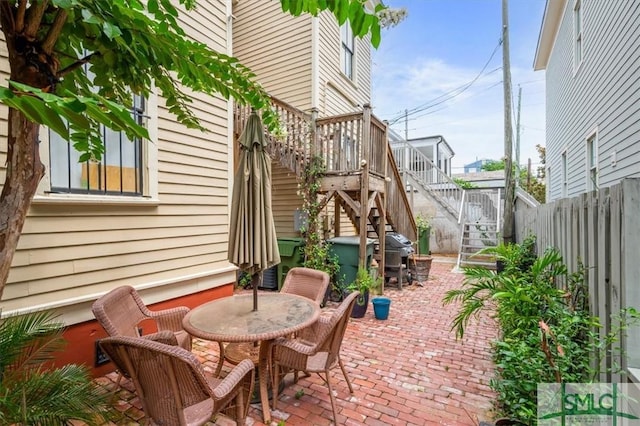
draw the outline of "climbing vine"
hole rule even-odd
[[[330,245],[324,239],[321,230],[320,217],[322,210],[322,204],[320,198],[321,179],[326,169],[323,158],[319,156],[313,156],[304,168],[299,184],[299,194],[303,200],[302,208],[304,219],[301,229],[302,234],[305,240],[304,253],[304,266],[310,268],[321,270],[326,272],[332,277],[332,281],[336,284],[336,277],[339,267],[337,257],[330,254]]]

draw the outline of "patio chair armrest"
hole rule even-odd
[[[306,340],[298,339],[294,339],[278,338],[273,344],[273,351],[281,351],[279,350],[288,351],[293,351],[293,352],[305,355],[312,355],[316,352],[318,347],[317,344],[310,342]]]
[[[223,380],[218,383],[212,390],[212,391],[216,398],[225,398],[236,390],[239,385],[244,386],[252,386],[255,376],[255,367],[253,362],[248,359],[243,360],[230,371]]]
[[[189,311],[189,308],[182,306],[180,307],[171,308],[158,311],[151,311],[151,318],[155,320],[158,328],[158,330],[170,330],[174,332],[183,331],[182,320]]]
[[[178,342],[176,336],[172,331],[168,330],[163,330],[158,332],[140,336],[145,339],[150,340],[173,346],[178,346]]]
[[[297,334],[302,339],[311,342],[320,342],[331,330],[331,322],[332,316],[330,312],[326,314],[321,314],[317,321],[308,327],[307,327]]]

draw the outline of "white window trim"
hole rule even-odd
[[[143,193],[142,197],[109,195],[54,193],[50,192],[51,188],[49,146],[49,129],[45,126],[40,126],[39,136],[40,140],[40,152],[41,160],[46,169],[45,174],[39,183],[36,194],[33,200],[33,204],[77,204],[88,205],[92,204],[135,205],[155,205],[159,204],[158,193],[158,97],[153,91],[147,100],[148,116],[145,123],[149,134],[149,140],[143,140],[142,146],[143,154]]]
[[[593,191],[598,190],[599,186],[599,148],[598,150],[599,140],[598,130],[596,126],[594,130],[588,133],[585,139],[585,165],[586,191]],[[594,157],[594,164],[591,164],[590,152],[590,140],[593,146],[595,154]],[[591,175],[592,170],[595,169],[596,177],[596,182],[593,182]]]
[[[545,196],[547,201],[551,201],[552,199],[552,185],[551,174],[552,170],[550,165],[546,167],[545,176],[545,184],[546,192]]]
[[[347,20],[343,25],[339,27],[340,37],[340,72],[345,79],[356,85],[357,71],[357,39],[353,33],[353,30],[349,27],[351,29],[352,41],[353,46],[352,55],[351,72],[352,76],[350,77],[345,73],[345,69],[346,65],[344,56],[343,47],[342,27],[345,25],[350,25]]]
[[[565,148],[561,154],[561,188],[562,198],[566,198],[568,195],[568,164],[567,149]]]
[[[572,31],[572,46],[573,68],[573,74],[576,75],[580,68],[584,60],[584,17],[582,0],[574,0],[572,12],[572,20],[573,24]],[[576,28],[576,16],[578,16],[580,25],[580,31],[578,32]],[[579,61],[577,58],[578,47],[579,45],[580,56]]]

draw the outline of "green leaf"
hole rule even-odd
[[[24,105],[32,108],[38,112],[40,119],[40,123],[49,127],[65,139],[68,138],[68,130],[66,125],[58,113],[50,108],[40,100],[26,95],[23,100]]]
[[[338,13],[335,15],[337,16],[339,25],[342,25],[346,21],[349,16],[349,0],[337,0]]]
[[[100,19],[97,17],[90,11],[86,9],[82,9],[81,13],[83,17],[84,22],[88,24],[100,24]]]
[[[122,35],[122,33],[119,27],[109,22],[105,21],[102,24],[103,33],[111,40]]]
[[[162,5],[166,11],[166,12],[170,14],[171,16],[176,17],[178,16],[178,12],[176,8],[171,4],[170,0],[161,0]]]
[[[147,2],[147,6],[149,13],[154,14],[155,14],[160,11],[159,6],[159,5],[157,0],[150,0]]]

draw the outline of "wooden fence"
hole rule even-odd
[[[519,243],[530,234],[536,235],[538,253],[542,253],[549,246],[559,249],[570,272],[576,272],[582,263],[585,268],[585,280],[588,285],[590,305],[593,314],[599,317],[602,325],[600,332],[601,337],[611,330],[617,330],[619,326],[618,314],[621,308],[630,307],[640,309],[640,178],[629,178],[611,187],[542,205],[534,209],[524,209],[516,213],[516,238]],[[621,368],[632,374],[636,379],[640,378],[640,328],[635,326],[627,332],[603,361],[602,370]],[[627,380],[617,373],[604,372],[599,377],[604,382]]]

